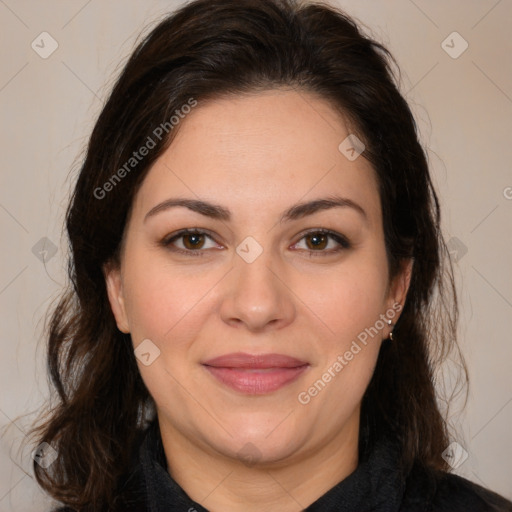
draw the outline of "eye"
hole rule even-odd
[[[349,249],[351,245],[347,238],[339,233],[324,229],[316,229],[308,232],[292,247],[295,249],[307,250],[312,256],[323,255],[327,255],[338,252],[344,249]]]
[[[220,246],[214,241],[212,236],[206,231],[198,229],[185,229],[166,237],[161,241],[161,245],[177,252],[185,253],[189,255],[202,255],[201,253],[206,249],[220,248]]]

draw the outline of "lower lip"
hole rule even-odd
[[[216,378],[224,384],[240,392],[247,394],[263,395],[277,390],[294,381],[307,369],[309,365],[304,365],[299,367],[289,368],[257,369],[248,369],[234,368],[216,367],[204,365],[207,370]]]

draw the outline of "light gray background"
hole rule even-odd
[[[460,328],[461,344],[468,362],[472,382],[466,412],[452,417],[459,431],[452,436],[470,455],[455,471],[512,499],[512,378],[511,374],[512,288],[511,254],[512,244],[512,79],[511,60],[512,2],[508,0],[343,0],[335,3],[364,23],[395,54],[403,73],[402,89],[415,113],[442,202],[444,233],[457,255],[456,274],[462,309]],[[2,337],[0,360],[0,469],[0,511],[47,511],[50,502],[39,493],[32,477],[30,448],[22,444],[33,415],[21,416],[36,410],[47,394],[42,335],[44,313],[64,283],[66,242],[62,235],[63,216],[77,164],[84,145],[114,77],[142,28],[180,4],[173,1],[101,0],[0,0],[1,45],[0,98],[1,119],[0,226],[2,241],[2,263],[0,271],[0,293]],[[30,47],[44,30],[58,42],[58,49],[45,60]],[[441,45],[456,30],[470,46],[457,58],[451,58]],[[31,250],[45,236],[57,247],[55,256],[48,252],[45,266]],[[453,52],[462,48],[460,39],[448,40]]]

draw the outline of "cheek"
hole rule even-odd
[[[213,308],[209,296],[219,280],[220,273],[216,272],[193,272],[192,267],[173,268],[161,257],[149,253],[137,255],[132,252],[132,256],[126,265],[124,274],[125,286],[125,299],[127,314],[129,318],[134,344],[145,338],[149,338],[163,348],[171,339],[178,347],[182,338],[185,343],[189,339],[193,339],[196,331],[200,329],[200,318],[205,312],[205,308]],[[187,331],[186,340],[179,334]]]
[[[356,336],[366,328],[374,325],[380,314],[384,313],[387,285],[387,267],[376,257],[366,258],[362,255],[353,258],[324,276],[301,277],[301,289],[300,296],[304,303],[309,309],[321,322],[328,332],[339,340],[347,340]]]

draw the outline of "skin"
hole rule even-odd
[[[191,498],[211,511],[302,510],[356,469],[361,400],[373,373],[381,341],[390,334],[388,324],[307,404],[300,403],[297,398],[325,373],[365,328],[372,326],[394,304],[404,304],[410,280],[410,261],[393,282],[389,279],[382,224],[381,206],[374,169],[363,155],[351,162],[337,148],[350,132],[342,117],[326,101],[309,93],[280,89],[200,103],[181,123],[175,140],[154,164],[135,197],[125,231],[119,267],[105,267],[109,299],[119,330],[130,333],[135,347],[148,338],[161,352],[148,367],[137,361],[144,381],[155,402],[170,474]],[[228,388],[211,376],[200,362],[232,352],[285,354],[309,362],[309,368],[293,383],[265,395],[247,395]],[[351,199],[365,210],[366,218],[351,207],[330,208],[290,221],[279,222],[281,214],[293,205],[334,195]],[[231,210],[231,220],[217,220],[182,206],[162,210],[144,219],[151,209],[170,198],[202,199]],[[210,230],[212,237],[199,238],[200,255],[182,254],[171,249],[195,247],[189,238],[180,238],[166,248],[159,242],[185,227]],[[313,228],[327,228],[348,237],[352,247],[344,248],[328,236],[319,247],[303,232]],[[236,253],[236,248],[248,235],[254,238],[264,251],[250,264]],[[255,455],[249,464],[244,457],[250,446]]]

